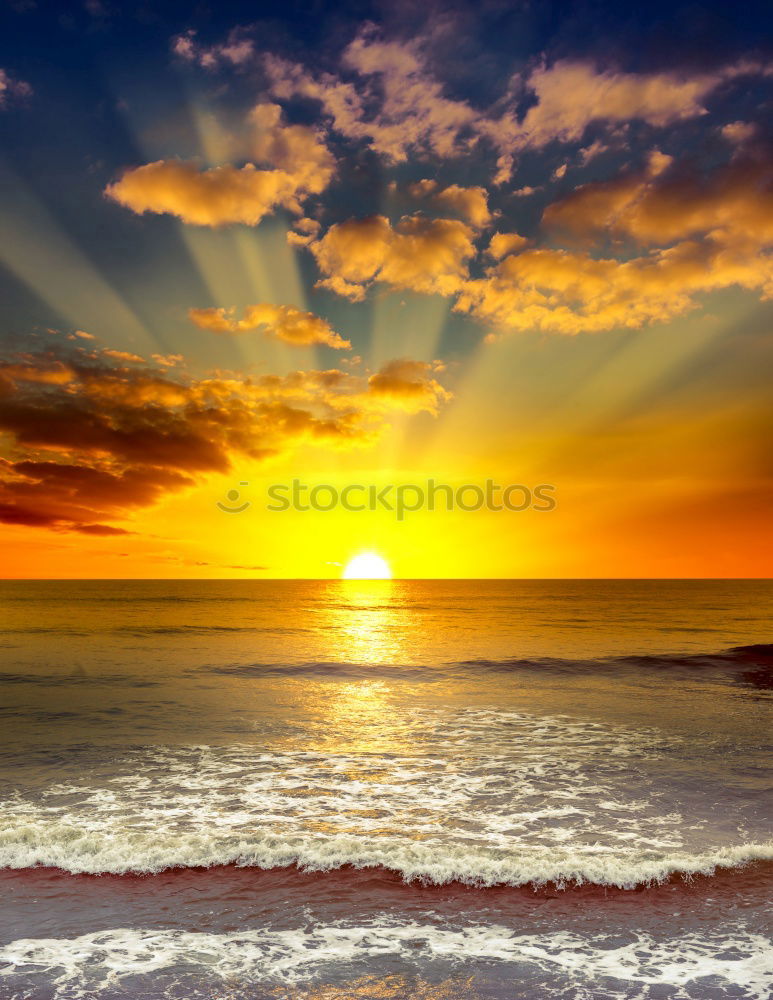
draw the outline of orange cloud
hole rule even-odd
[[[627,73],[582,61],[562,60],[536,68],[511,82],[507,96],[494,111],[473,108],[468,102],[447,97],[442,83],[431,73],[426,52],[432,49],[432,38],[422,36],[405,42],[383,40],[370,26],[359,33],[342,54],[342,74],[312,74],[302,66],[269,54],[263,58],[273,95],[283,101],[298,96],[318,102],[335,131],[349,139],[360,140],[392,163],[405,162],[411,152],[429,153],[444,159],[464,155],[483,140],[498,154],[495,184],[510,180],[516,156],[525,149],[541,149],[552,142],[570,143],[581,140],[591,123],[605,123],[615,127],[633,121],[642,121],[654,128],[661,128],[705,114],[705,99],[723,83],[742,76],[770,75],[771,67],[748,59],[709,73]],[[524,115],[516,110],[525,90],[534,99]],[[603,148],[601,143],[588,147],[588,160]]]
[[[543,215],[543,223],[551,230],[561,230],[574,236],[582,238],[609,228],[633,205],[639,200],[656,178],[672,165],[672,158],[655,149],[650,154],[645,169],[638,171],[627,171],[608,181],[592,183],[579,187],[565,197],[548,206]]]
[[[106,356],[115,360],[133,363],[145,363],[145,359],[136,354],[129,352],[105,348],[101,353]]]
[[[517,250],[523,249],[528,242],[526,238],[516,233],[501,233],[497,232],[492,237],[489,244],[488,251],[489,255],[499,259]]]
[[[451,399],[451,394],[433,377],[444,369],[440,362],[425,363],[407,359],[396,359],[368,378],[368,392],[375,397],[398,402],[410,412],[426,411],[436,414],[441,403]]]
[[[467,274],[467,262],[475,253],[472,229],[460,221],[445,219],[430,220],[422,216],[404,216],[394,228],[384,216],[354,219],[332,226],[323,237],[309,242],[308,247],[325,277],[317,284],[356,301],[363,300],[367,287],[373,282],[384,283],[395,289],[406,289],[429,294],[453,295],[460,287]]]
[[[706,96],[735,71],[727,70],[712,74],[685,75],[674,72],[643,74],[601,70],[589,63],[561,60],[550,66],[537,67],[529,76],[526,87],[536,95],[536,103],[527,112],[518,128],[518,134],[522,142],[532,147],[541,147],[554,140],[570,142],[579,140],[590,123],[594,121],[626,122],[638,119],[659,127],[703,114],[705,110],[702,103]]]
[[[252,154],[259,162],[268,163],[273,169],[260,169],[251,161],[240,167],[228,164],[202,170],[197,163],[175,159],[158,161],[127,170],[119,180],[105,188],[107,196],[137,213],[171,214],[190,224],[212,227],[238,223],[254,226],[279,206],[300,213],[302,200],[313,194],[319,194],[327,187],[335,167],[334,159],[317,132],[305,126],[289,126],[282,124],[280,107],[269,104],[257,106],[250,114],[249,121],[256,134],[252,142]]]
[[[488,206],[488,193],[485,188],[479,186],[465,187],[454,184],[438,191],[436,181],[426,179],[410,185],[409,192],[414,198],[428,198],[443,210],[455,213],[476,229],[483,229],[491,223],[492,216]]]
[[[676,165],[672,158],[654,149],[642,170],[624,172],[612,180],[585,185],[547,208],[542,219],[549,234],[568,233],[573,241],[598,246],[599,238],[643,244],[648,251],[621,259],[567,249],[533,247],[518,233],[494,233],[485,253],[499,261],[476,278],[469,275],[469,263],[478,254],[473,242],[475,230],[460,220],[430,219],[420,214],[403,217],[394,227],[384,215],[336,223],[321,237],[312,226],[302,239],[315,258],[322,276],[318,284],[358,302],[373,283],[455,298],[454,308],[503,330],[537,330],[573,334],[621,327],[635,329],[654,322],[665,322],[696,307],[698,295],[733,286],[760,291],[764,298],[773,295],[773,177],[767,156],[750,147],[707,176]],[[437,198],[435,182],[425,180],[412,185],[408,192],[414,197]]]
[[[544,221],[550,228],[566,230],[581,237],[592,239],[605,230],[619,237],[630,238],[647,245],[664,245],[685,237],[711,233],[715,240],[756,241],[761,249],[773,242],[773,168],[766,152],[750,151],[705,176],[692,170],[673,167],[669,158],[654,159],[645,172],[627,174],[609,181],[585,185],[545,211]]]
[[[228,165],[202,170],[195,163],[176,160],[161,160],[127,171],[119,181],[106,188],[106,195],[140,215],[146,212],[174,215],[187,223],[210,227],[238,223],[255,226],[278,205],[287,204],[296,196],[297,187],[283,171],[263,171],[250,164],[238,168]]]
[[[0,522],[105,535],[127,531],[108,522],[125,519],[134,509],[153,503],[168,493],[194,484],[200,475],[228,469],[237,454],[259,460],[285,451],[304,441],[338,449],[370,444],[382,430],[390,410],[435,412],[448,395],[436,378],[437,367],[404,361],[367,379],[334,369],[249,378],[220,375],[197,380],[184,380],[153,369],[114,367],[105,352],[95,356],[77,350],[65,361],[45,352],[0,362],[0,431],[11,441],[11,458],[0,460]]]
[[[708,238],[700,242],[688,240],[671,247],[623,261],[564,250],[536,249],[508,256],[483,278],[468,282],[453,308],[507,330],[539,330],[567,334],[602,331],[617,327],[636,328],[655,322],[665,322],[696,307],[695,294],[738,285],[748,288],[761,288],[768,297],[773,291],[773,264],[769,258],[760,258],[756,246],[742,243],[731,245]]]
[[[296,95],[318,101],[338,132],[349,138],[367,141],[371,148],[392,162],[405,162],[410,150],[426,150],[443,157],[456,155],[475,141],[471,129],[477,117],[475,110],[465,102],[447,98],[440,83],[426,70],[422,53],[422,39],[408,43],[380,40],[367,28],[351,42],[342,55],[342,67],[360,78],[357,86],[331,74],[323,74],[316,78],[300,66],[273,55],[266,55],[265,64],[274,96],[284,100]]]
[[[752,123],[740,121],[736,121],[727,124],[720,129],[721,135],[729,142],[733,145],[741,145],[745,143],[756,135],[757,131],[756,125]]]
[[[509,110],[497,120],[483,118],[478,128],[500,152],[496,184],[510,179],[515,154],[527,148],[541,149],[551,142],[571,143],[582,139],[588,126],[597,121],[617,125],[637,120],[659,128],[705,114],[704,100],[717,88],[728,80],[747,75],[769,75],[772,69],[765,64],[743,61],[711,73],[693,75],[675,72],[640,74],[601,69],[588,62],[561,60],[550,66],[543,65],[533,70],[523,85],[534,94],[535,102],[521,119]]]
[[[180,364],[184,361],[183,355],[179,354],[170,354],[166,355],[156,354],[152,354],[151,357],[153,361],[163,368],[166,367],[174,367]]]
[[[306,247],[317,235],[321,227],[320,223],[316,220],[306,217],[297,220],[293,223],[294,229],[287,232],[286,235],[287,242],[291,245],[299,247]]]
[[[338,349],[348,348],[352,345],[332,329],[327,322],[314,314],[286,305],[279,306],[266,303],[246,306],[241,319],[235,318],[235,309],[215,308],[190,309],[188,314],[193,323],[201,329],[208,329],[218,333],[238,333],[262,329],[267,334],[287,343],[299,346],[322,344]]]
[[[56,359],[50,358],[42,359],[38,356],[28,354],[13,362],[5,362],[0,365],[0,393],[7,391],[17,383],[34,383],[54,385],[67,385],[76,379],[76,372],[70,365]]]
[[[656,248],[621,260],[567,249],[541,248],[522,251],[517,241],[511,248],[496,234],[488,252],[503,259],[480,278],[467,282],[454,307],[505,330],[535,329],[568,334],[606,330],[616,327],[637,328],[653,322],[665,322],[696,307],[697,295],[733,286],[759,291],[764,299],[773,296],[773,172],[764,151],[749,149],[707,175],[674,163],[671,158],[655,150],[642,170],[625,172],[612,180],[584,185],[546,209],[542,220],[552,236],[563,233],[595,249],[602,239]]]
[[[335,171],[335,159],[318,131],[307,126],[283,124],[281,107],[271,103],[257,104],[248,116],[248,124],[256,130],[256,135],[250,142],[250,156],[260,163],[266,163],[286,173],[293,181],[300,194],[318,194],[326,189]],[[300,213],[300,206],[291,204],[294,209]]]

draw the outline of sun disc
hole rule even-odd
[[[364,552],[353,557],[346,566],[342,575],[342,579],[359,580],[391,579],[392,575],[388,564],[381,556],[372,552]]]

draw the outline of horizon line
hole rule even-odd
[[[380,583],[407,582],[773,582],[773,576],[723,576],[719,577],[699,576],[662,576],[623,577],[609,576],[587,577],[407,577],[344,579],[340,577],[226,577],[81,577],[53,577],[0,577],[0,583],[33,582],[173,582],[195,583],[200,582],[295,582]]]

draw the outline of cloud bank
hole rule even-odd
[[[263,461],[304,443],[331,448],[351,448],[373,443],[393,411],[436,413],[449,395],[436,378],[439,367],[419,362],[395,361],[369,378],[334,369],[254,377],[218,375],[197,380],[171,376],[167,370],[121,364],[107,352],[79,350],[63,357],[46,350],[0,361],[0,431],[12,441],[9,457],[0,461],[0,521],[10,524],[102,535],[122,534],[131,528],[111,523],[176,491],[194,485],[203,474],[227,471],[237,456]]]

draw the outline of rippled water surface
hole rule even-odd
[[[376,998],[764,998],[771,989],[766,903],[772,883],[769,785],[773,586],[770,582],[159,582],[61,582],[0,584],[3,753],[0,762],[0,997],[13,998]]]

